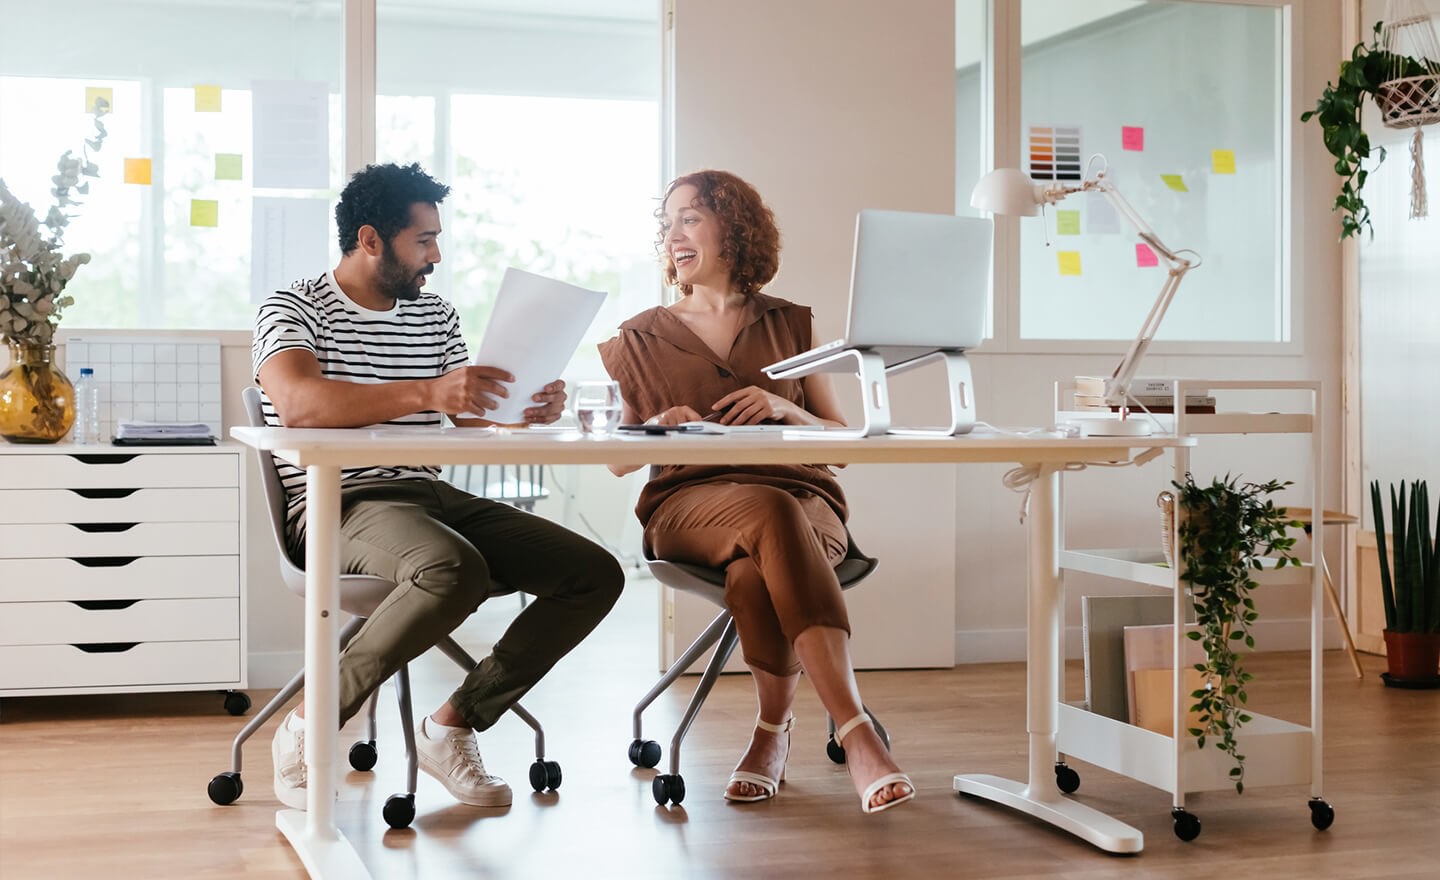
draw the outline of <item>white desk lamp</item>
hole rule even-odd
[[[1131,398],[1129,389],[1140,361],[1149,347],[1185,273],[1200,261],[1194,252],[1187,249],[1176,251],[1167,247],[1108,179],[1103,157],[1091,158],[1091,165],[1100,159],[1100,168],[1092,176],[1088,167],[1085,180],[1077,185],[1060,182],[1038,183],[1017,168],[999,168],[979,179],[972,193],[971,203],[973,207],[999,215],[1035,216],[1044,205],[1057,203],[1071,194],[1083,192],[1100,192],[1167,267],[1168,274],[1157,297],[1134,340],[1104,385],[1104,403],[1120,407],[1120,419],[1092,420],[1086,426],[1091,434],[1115,436],[1144,436],[1152,433],[1147,420],[1127,418]],[[1196,259],[1181,257],[1182,252]]]

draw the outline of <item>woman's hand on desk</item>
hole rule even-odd
[[[727,425],[751,425],[765,423],[817,426],[841,426],[843,422],[818,415],[793,401],[752,385],[726,395],[712,405],[713,411],[707,419]]]
[[[691,407],[684,405],[669,407],[646,420],[645,424],[674,426],[685,422],[701,420],[701,416]]]

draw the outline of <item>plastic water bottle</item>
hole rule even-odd
[[[95,445],[101,443],[100,432],[100,417],[99,388],[94,377],[93,368],[85,367],[80,370],[80,376],[74,387],[76,415],[72,432],[72,441],[77,444]]]

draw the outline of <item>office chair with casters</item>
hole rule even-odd
[[[227,805],[238,799],[244,790],[241,774],[243,744],[304,686],[304,669],[300,670],[237,734],[231,746],[231,770],[216,775],[207,786],[210,799],[216,804]],[[393,828],[406,828],[414,819],[418,772],[408,666],[403,664],[394,677],[407,759],[407,791],[388,797],[383,809],[384,820]],[[305,595],[305,572],[288,554],[285,544],[286,497],[273,458],[268,451],[255,449],[264,491],[271,534],[278,551],[282,580],[296,595]],[[342,649],[396,585],[387,579],[365,575],[341,574],[339,581],[341,610],[353,617],[340,630],[339,638]],[[529,770],[530,783],[537,792],[558,789],[563,778],[559,764],[545,759],[544,732],[539,722],[518,703],[510,709],[534,731],[537,758]],[[373,769],[377,761],[376,736],[378,687],[366,705],[367,738],[352,745],[348,755],[351,768],[364,772]],[[435,646],[468,674],[477,662],[449,635]],[[265,426],[258,388],[250,387],[242,392],[246,416],[251,426]],[[490,595],[502,595],[515,591],[496,582]]]
[[[681,803],[685,796],[685,785],[680,770],[680,750],[682,742],[700,709],[738,643],[738,634],[731,614],[724,606],[725,571],[720,569],[656,559],[647,559],[651,572],[662,584],[706,599],[722,609],[702,633],[639,702],[633,712],[633,738],[628,751],[629,760],[637,767],[652,768],[658,765],[661,755],[660,743],[643,738],[642,713],[701,656],[714,645],[715,651],[705,669],[671,741],[669,772],[655,776],[652,782],[652,794],[657,804]],[[879,561],[864,555],[850,537],[846,557],[834,568],[843,590],[853,587],[875,570]],[[844,748],[835,740],[835,719],[826,717],[829,734],[826,746],[827,755],[835,763],[845,763]],[[868,707],[862,707],[873,722],[876,731],[888,748],[890,743],[888,732]]]

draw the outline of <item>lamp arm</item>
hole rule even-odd
[[[1141,361],[1154,337],[1182,279],[1194,264],[1191,260],[1180,256],[1164,244],[1128,201],[1104,176],[1102,171],[1094,180],[1088,181],[1080,188],[1087,191],[1098,191],[1136,231],[1138,235],[1167,265],[1167,277],[1141,328],[1105,385],[1105,399],[1108,404],[1122,406],[1127,403],[1130,385]]]

